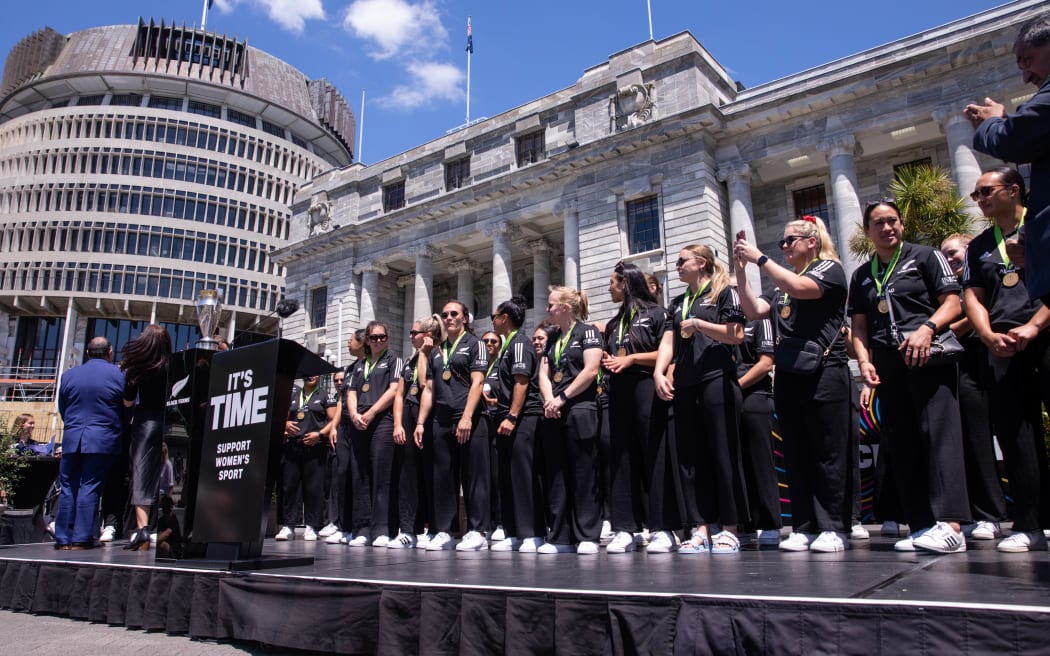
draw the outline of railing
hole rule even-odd
[[[0,400],[5,401],[30,402],[49,402],[54,400],[56,389],[57,368],[53,366],[48,367],[4,366],[0,368]]]

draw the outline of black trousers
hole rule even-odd
[[[542,419],[540,429],[544,458],[544,485],[550,525],[546,540],[551,543],[565,545],[585,541],[599,541],[602,521],[598,447],[599,418],[594,404],[576,405],[564,407],[559,419]]]
[[[286,524],[291,524],[290,518],[297,517],[297,503],[300,497],[298,492],[301,488],[301,497],[304,507],[303,515],[305,524],[317,530],[323,518],[323,487],[324,469],[327,447],[321,443],[307,447],[298,442],[289,442],[283,446],[281,463],[282,475],[282,493],[283,517]]]
[[[913,530],[929,527],[937,521],[970,521],[970,514],[962,450],[962,429],[957,397],[958,383],[958,370],[956,365],[908,368],[897,350],[874,348],[870,354],[881,381],[878,391],[881,405],[882,437],[882,456],[889,459],[889,465],[906,521]]]
[[[792,525],[794,532],[817,533],[828,531],[845,532],[850,519],[852,490],[850,471],[850,433],[853,428],[850,409],[851,384],[847,367],[843,365],[822,367],[813,375],[800,375],[780,372],[776,375],[774,401],[781,432],[791,503]]]
[[[611,438],[609,408],[608,403],[596,403],[597,407],[598,427],[597,436],[599,487],[601,502],[601,515],[604,521],[612,516],[609,505],[611,477]]]
[[[501,468],[498,449],[499,437],[497,432],[498,424],[494,416],[488,413],[483,413],[482,417],[486,423],[489,437],[490,449],[490,480],[489,491],[490,505],[492,510],[491,523],[492,527],[503,525],[500,474]]]
[[[779,530],[783,524],[780,507],[778,481],[774,464],[772,426],[773,398],[767,391],[753,388],[743,391],[740,427],[740,444],[750,515],[746,529]]]
[[[420,504],[420,471],[421,451],[414,443],[413,432],[418,418],[418,405],[405,403],[402,415],[402,421],[406,437],[406,444],[394,446],[394,474],[395,487],[393,494],[397,501],[397,527],[400,532],[411,534],[422,532],[417,527]]]
[[[337,441],[334,453],[330,454],[330,480],[328,494],[328,505],[327,512],[329,521],[342,528],[350,529],[349,517],[347,513],[349,506],[347,479],[349,471],[351,446],[350,445],[350,434],[351,426],[349,422],[340,421],[337,430]]]
[[[350,432],[351,453],[350,458],[350,485],[352,492],[351,530],[356,533],[368,529],[369,536],[373,539],[381,535],[390,535],[390,526],[397,526],[398,522],[396,515],[392,515],[397,507],[393,498],[394,462],[393,424],[391,412],[383,412],[364,430],[353,428]]]
[[[994,429],[1003,453],[1010,494],[1014,504],[1011,514],[1015,531],[1033,531],[1050,527],[1050,480],[1042,419],[1042,407],[1045,402],[1050,408],[1050,335],[1044,332],[1022,352],[1006,360],[992,358],[994,380],[991,389],[991,405]]]
[[[669,404],[656,397],[654,380],[648,374],[620,373],[609,378],[610,396],[610,518],[614,531],[639,532],[645,527],[652,531],[677,530],[681,524],[675,501],[674,474],[669,453],[667,434],[669,427]]]
[[[959,403],[961,416],[964,460],[967,486],[971,508],[972,520],[998,522],[1006,518],[1006,502],[996,461],[988,387],[991,377],[987,349],[978,339],[964,341],[965,351],[959,365]]]
[[[500,475],[500,497],[505,531],[507,535],[523,539],[545,535],[544,503],[539,484],[539,465],[537,461],[538,441],[537,429],[541,418],[537,415],[522,415],[510,436],[496,435],[491,438],[496,441]]]
[[[740,454],[739,428],[741,400],[741,391],[735,377],[722,374],[689,386],[676,386],[673,403],[674,430],[672,434],[677,470],[676,482],[677,501],[685,529],[708,524],[735,525],[748,517],[746,493]]]
[[[487,423],[479,413],[474,417],[470,439],[462,445],[457,442],[455,431],[460,417],[437,408],[433,422],[432,454],[430,470],[431,491],[434,511],[434,521],[431,532],[453,532],[456,528],[458,513],[458,490],[462,484],[467,521],[467,531],[489,531],[491,514],[488,490],[490,474],[490,447]]]

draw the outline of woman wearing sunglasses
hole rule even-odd
[[[424,460],[421,453],[426,439],[423,435],[418,443],[414,440],[414,429],[418,421],[420,400],[427,375],[427,360],[435,345],[443,340],[443,327],[439,315],[434,315],[415,321],[410,331],[410,338],[414,351],[401,370],[393,405],[393,439],[395,444],[394,477],[397,487],[395,495],[397,500],[399,524],[398,533],[387,546],[394,549],[413,548],[418,546],[417,534],[424,535],[423,526],[429,519],[425,503],[421,503],[423,489],[420,463]]]
[[[489,488],[490,446],[487,426],[481,415],[482,392],[488,365],[487,350],[470,329],[466,306],[459,301],[453,300],[445,304],[440,314],[446,333],[446,339],[432,351],[428,364],[428,376],[413,437],[419,444],[423,439],[425,422],[432,421],[431,464],[426,472],[434,515],[426,550],[446,550],[475,551],[488,548],[485,534],[490,524]],[[457,545],[451,535],[457,515],[460,484],[463,490],[468,531]]]
[[[647,527],[650,532],[649,553],[668,553],[676,548],[672,532],[680,523],[675,505],[674,479],[666,441],[668,404],[657,396],[653,374],[657,359],[657,350],[665,333],[674,329],[666,310],[655,303],[642,271],[632,264],[619,262],[610,275],[609,293],[612,301],[621,305],[605,328],[605,344],[603,386],[608,386],[610,431],[610,485],[609,502],[610,518],[614,535],[607,547],[607,553],[622,553],[634,550],[636,533]]]
[[[874,256],[855,271],[851,281],[848,310],[852,318],[853,343],[864,384],[877,389],[881,406],[882,427],[880,457],[886,457],[912,535],[895,543],[896,551],[926,550],[941,553],[964,552],[967,547],[959,523],[970,520],[958,402],[958,373],[956,364],[930,363],[932,339],[960,316],[959,283],[941,252],[928,246],[906,243],[903,238],[904,224],[898,206],[890,199],[867,204],[863,217],[864,230],[874,246]]]
[[[682,249],[676,264],[679,279],[687,285],[686,291],[672,300],[670,309],[674,330],[663,333],[653,376],[658,397],[672,403],[674,420],[673,443],[677,458],[677,479],[682,519],[691,537],[678,549],[679,553],[737,553],[741,544],[735,534],[738,522],[747,519],[747,504],[740,459],[739,422],[741,391],[737,382],[733,347],[743,340],[745,318],[724,266],[717,261],[711,248],[703,245],[689,245]],[[673,362],[673,373],[667,371]]]
[[[488,331],[480,338],[486,349],[489,362],[482,394],[482,416],[486,422],[490,441],[490,479],[489,494],[492,517],[491,525],[495,527],[489,537],[492,542],[502,541],[506,536],[502,523],[499,466],[497,448],[497,418],[499,383],[499,373],[496,368],[500,347],[503,341],[495,331]]]
[[[402,359],[388,349],[388,329],[385,323],[373,320],[366,326],[365,357],[357,361],[352,369],[350,383],[347,387],[346,398],[352,425],[349,437],[351,449],[349,481],[352,489],[351,528],[353,535],[348,537],[348,544],[353,547],[389,547],[391,535],[390,521],[392,504],[396,502],[393,495],[395,441],[393,437],[394,425],[392,410],[403,365]]]
[[[1050,407],[1050,334],[1045,330],[1050,321],[1050,311],[1038,300],[1029,300],[1023,269],[1015,266],[1007,253],[1006,244],[1024,223],[1025,181],[1013,168],[1003,167],[983,173],[972,195],[984,215],[992,221],[992,225],[973,239],[967,252],[964,280],[966,314],[989,353],[991,366],[990,403],[994,432],[1002,449],[1014,507],[1011,514],[1014,521],[1011,535],[999,542],[998,551],[1011,553],[1048,549],[1043,528],[1050,528],[1050,483],[1042,422],[1043,403]]]
[[[835,247],[822,220],[811,215],[787,223],[779,244],[787,267],[777,264],[738,233],[735,245],[736,273],[741,305],[749,320],[770,318],[776,335],[774,404],[780,424],[792,506],[792,533],[779,544],[782,551],[836,552],[845,550],[851,510],[850,448],[856,448],[850,417],[850,381],[844,340],[841,336],[847,294],[846,277]],[[770,296],[758,297],[748,283],[744,267],[753,262],[775,287]],[[813,356],[805,366],[796,355],[805,350]]]

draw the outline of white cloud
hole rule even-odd
[[[414,3],[403,0],[355,0],[347,7],[342,26],[356,36],[374,43],[379,49],[369,55],[375,59],[387,59],[397,55],[416,54],[446,48],[448,35],[441,23],[438,9],[432,0],[424,0]]]
[[[388,95],[378,98],[376,102],[383,106],[405,110],[414,109],[436,101],[455,102],[466,98],[462,86],[466,75],[458,68],[450,64],[431,62],[419,62],[407,65],[410,82],[397,86]]]
[[[231,13],[236,6],[244,4],[254,8],[263,9],[271,19],[287,30],[298,34],[303,32],[306,20],[322,20],[326,17],[321,0],[215,0],[214,6],[224,13]]]

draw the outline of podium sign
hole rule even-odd
[[[291,380],[279,381],[277,373],[279,343],[275,340],[239,349],[216,353],[212,362],[200,465],[193,540],[199,542],[249,543],[262,541],[267,508],[265,494],[268,460],[272,442],[276,436],[278,446],[289,407]],[[288,389],[282,395],[277,392],[279,383]]]

